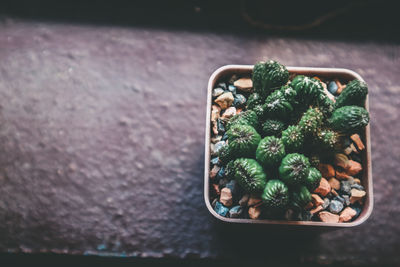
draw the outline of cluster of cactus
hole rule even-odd
[[[356,133],[367,125],[369,121],[368,112],[363,108],[368,90],[365,82],[357,80],[348,83],[347,88],[337,98],[335,102],[328,98],[320,79],[297,74],[290,82],[288,69],[276,61],[271,60],[266,62],[260,62],[255,65],[253,71],[253,92],[248,98],[246,110],[232,117],[227,123],[227,133],[228,144],[219,151],[219,160],[225,165],[231,177],[237,180],[243,189],[248,192],[261,194],[265,208],[274,211],[284,210],[290,207],[301,211],[311,200],[311,194],[319,184],[322,174],[315,168],[321,159],[325,159],[341,148],[341,136]]]

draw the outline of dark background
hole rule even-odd
[[[400,152],[398,113],[400,101],[399,22],[395,1],[332,1],[326,4],[319,1],[145,1],[119,1],[1,1],[0,6],[0,249],[0,266],[41,265],[111,266],[132,264],[141,265],[214,265],[237,266],[247,264],[283,266],[354,265],[379,266],[400,264],[399,192]],[[321,233],[272,231],[265,228],[230,227],[215,221],[205,208],[202,196],[206,91],[207,80],[215,69],[225,64],[252,64],[264,58],[272,58],[291,66],[342,67],[355,70],[368,82],[370,90],[371,128],[375,207],[371,218],[363,225],[352,229]]]

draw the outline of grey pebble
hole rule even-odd
[[[324,203],[322,205],[323,209],[325,209],[329,206],[330,202],[331,201],[327,198],[324,198]]]
[[[338,214],[342,210],[344,206],[343,205],[340,201],[336,200],[332,200],[329,206],[330,213],[331,212],[335,214]]]
[[[225,127],[221,119],[218,119],[217,122],[217,129],[219,134],[224,134],[225,132]]]
[[[341,181],[340,184],[341,184],[340,191],[344,194],[350,195],[351,189],[351,183],[348,181]]]
[[[243,210],[241,206],[236,206],[232,207],[229,211],[229,217],[232,218],[239,218],[241,215]]]
[[[227,90],[227,88],[226,83],[219,83],[218,86],[219,87],[223,89],[223,90]]]
[[[217,97],[224,93],[224,90],[222,88],[216,87],[218,88],[214,88],[212,92],[212,96],[215,97]]]
[[[220,141],[216,143],[214,147],[214,151],[211,152],[215,154],[215,155],[218,154],[219,150],[226,144],[225,141]]]
[[[351,185],[351,188],[357,189],[363,191],[365,190],[363,186],[356,183],[355,183]]]
[[[229,182],[228,179],[224,178],[219,180],[219,184],[220,188],[223,188],[227,186],[225,185]],[[218,178],[218,175],[217,176]]]
[[[342,203],[343,205],[345,203],[345,199],[343,197],[339,196],[336,196],[332,199],[335,200],[336,200]]]
[[[225,167],[222,166],[219,170],[216,176],[216,179],[220,179],[224,178],[225,174]],[[225,187],[225,186],[226,185],[222,186]]]
[[[222,137],[223,138],[220,140],[225,141],[228,139],[228,136],[226,132]]]
[[[224,217],[226,216],[229,210],[228,208],[223,205],[223,204],[218,201],[217,201],[215,206],[214,209],[216,212],[218,214]]]
[[[228,91],[232,93],[234,95],[236,95],[237,88],[233,85],[229,85],[228,87]]]
[[[333,94],[336,94],[338,89],[338,87],[336,83],[337,82],[332,81],[330,83],[329,81],[327,88],[328,86],[328,91]]]
[[[210,160],[211,164],[215,165],[218,164],[219,160],[219,158],[217,157],[215,157]]]
[[[239,107],[245,104],[246,102],[246,97],[241,94],[236,94],[234,98],[234,100],[233,104],[235,107]]]
[[[343,199],[345,200],[344,204],[347,206],[351,205],[350,204],[350,197],[347,195],[342,195]]]

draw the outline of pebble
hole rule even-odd
[[[319,186],[314,190],[314,192],[320,194],[321,196],[325,196],[331,191],[331,187],[327,180],[325,178],[321,178]]]
[[[226,142],[224,141],[221,141],[217,142],[214,146],[214,150],[211,152],[214,153],[216,155],[217,155],[219,151],[222,147],[226,145]]]
[[[311,194],[313,204],[316,206],[319,206],[323,204],[324,202],[320,196],[316,194]]]
[[[249,208],[248,213],[250,218],[253,219],[258,219],[260,217],[261,213],[261,206],[253,206]]]
[[[342,211],[343,207],[343,205],[340,201],[336,200],[332,200],[330,203],[329,208],[330,212],[334,213],[335,214],[341,213],[339,212]],[[222,192],[221,193],[222,195]]]
[[[215,97],[217,97],[223,94],[224,92],[225,91],[221,88],[217,87],[218,88],[214,88],[212,92],[212,96]]]
[[[241,216],[243,209],[242,210],[241,206],[236,206],[232,207],[229,211],[229,217],[232,218],[239,218]]]
[[[319,213],[319,217],[321,221],[329,223],[335,223],[339,222],[339,215],[331,213],[326,211],[323,211]]]
[[[223,123],[221,119],[218,119],[217,122],[217,129],[219,134],[221,134],[225,133],[225,128]]]
[[[214,121],[212,123],[212,130],[214,135],[218,135],[218,130],[217,123],[218,122]]]
[[[323,209],[325,209],[329,206],[330,202],[329,198],[324,198],[324,203],[322,205]]]
[[[218,136],[215,136],[210,139],[213,144],[214,142],[214,144],[222,140],[222,136],[220,135],[216,135]]]
[[[237,79],[234,83],[234,87],[235,86],[240,90],[245,92],[249,92],[251,91],[253,86],[253,82],[252,82],[251,78],[242,78],[238,80]]]
[[[246,195],[243,195],[241,199],[239,201],[239,205],[242,207],[246,207],[249,199],[249,195],[248,194],[244,194]]]
[[[228,119],[234,116],[235,114],[236,116],[236,108],[234,107],[230,107],[226,109],[222,115],[223,120],[224,119]]]
[[[361,184],[361,180],[357,178],[354,178],[354,183]]]
[[[350,144],[350,148],[352,149],[352,153],[353,151],[356,155],[357,154],[359,153],[355,146],[353,145],[355,144]]]
[[[229,181],[227,180],[229,179],[219,177],[217,173],[217,179],[219,180],[219,184],[220,188],[224,188]]]
[[[236,108],[237,107],[241,106],[245,104],[247,100],[245,96],[241,94],[236,94],[234,98],[234,100],[233,104]]]
[[[357,211],[353,209],[350,207],[346,207],[340,214],[339,218],[339,222],[345,222],[350,221],[353,217],[357,215]]]
[[[216,196],[220,195],[220,189],[218,184],[212,184],[212,185],[215,195],[218,195]]]
[[[216,105],[212,105],[211,117],[211,121],[213,122],[217,121],[217,120],[220,116],[221,109],[220,107]]]
[[[215,101],[222,109],[225,109],[231,106],[234,100],[233,94],[230,92],[226,92],[219,96],[218,97]]]
[[[342,83],[337,79],[335,79],[335,82],[338,88],[337,91],[338,96],[346,86],[347,85],[342,85]]]
[[[233,199],[231,190],[228,188],[226,187],[221,190],[220,199],[220,201],[224,206],[229,207],[233,204]]]
[[[364,196],[365,198],[366,192],[361,190],[356,189],[352,188],[354,189],[351,189],[350,199],[350,203],[353,204],[357,201],[360,201]]]
[[[227,88],[226,83],[222,82],[223,83],[219,83],[218,86],[219,87],[223,89],[224,91],[228,89]]]
[[[337,154],[335,154],[334,164],[339,167],[344,168],[342,169],[347,169],[349,163],[349,159],[348,158],[345,154],[339,153]]]
[[[225,175],[225,167],[221,167],[218,172],[216,176],[217,179],[222,179]],[[227,182],[223,185],[225,186],[225,185]]]
[[[329,182],[330,185],[333,189],[338,190],[340,189],[340,181],[338,181],[338,180],[334,178],[330,178],[328,182]]]
[[[335,200],[336,200],[342,203],[343,205],[345,203],[345,199],[341,196],[337,195],[339,196],[336,196],[332,199]]]
[[[363,191],[365,190],[363,186],[357,183],[355,183],[351,185],[351,188],[353,188]]]
[[[353,141],[356,145],[359,151],[361,151],[365,149],[365,147],[359,135],[358,134],[354,134],[350,136],[351,140],[353,140]]]
[[[356,203],[350,206],[350,207],[356,211],[357,213],[355,217],[353,218],[356,218],[360,215],[362,211],[362,206],[358,203]]]
[[[340,190],[342,194],[350,195],[351,193],[351,183],[348,181],[341,181],[340,185],[341,184]]]
[[[315,208],[311,210],[310,209],[310,214],[312,214],[312,215],[321,211],[324,210],[323,206],[321,205],[319,206],[318,206]]]
[[[236,194],[238,190],[238,186],[236,180],[233,180],[229,181],[226,185],[226,187],[230,189],[233,195],[235,195]]]
[[[344,153],[347,155],[350,155],[353,151],[352,147],[350,146],[344,149]]]
[[[349,160],[348,163],[346,170],[346,173],[351,176],[357,175],[362,169],[362,165],[358,162],[353,160]]]
[[[349,206],[351,204],[350,201],[350,197],[347,195],[342,195],[342,196],[344,200],[344,204],[347,206]]]
[[[342,180],[351,178],[352,177],[347,174],[347,173],[339,171],[338,169],[336,172],[336,178]]]
[[[258,197],[254,196],[250,196],[250,197],[247,204],[249,206],[254,206],[258,205],[257,206],[262,203],[262,199]]]
[[[211,204],[214,209],[215,207],[215,206],[218,200],[216,199],[218,198],[215,198],[212,203],[213,204]]]
[[[211,164],[215,165],[218,164],[219,160],[219,158],[217,157],[215,157],[210,160]]]
[[[218,214],[224,217],[226,216],[229,211],[229,209],[222,204],[223,203],[217,202],[214,209],[216,212]]]
[[[326,164],[320,163],[318,166],[318,169],[321,173],[323,178],[324,177],[329,179],[335,176],[335,170],[332,165],[328,164]]]
[[[223,133],[225,134],[223,135],[221,140],[224,141],[225,141],[229,138],[228,137],[227,133]]]
[[[220,169],[221,168],[217,165],[214,165],[212,169],[210,171],[210,175],[209,173],[210,179],[214,179],[219,171]]]
[[[228,91],[232,93],[234,96],[236,94],[237,88],[233,85],[229,85],[228,87]]]
[[[333,94],[336,94],[338,89],[338,88],[337,84],[333,81],[329,82],[329,83],[327,87],[329,92]]]

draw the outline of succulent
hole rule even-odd
[[[242,188],[249,193],[253,193],[262,192],[266,185],[267,178],[265,173],[262,167],[256,160],[247,158],[239,158],[234,161],[233,166],[233,176]]]
[[[309,171],[310,164],[308,159],[304,155],[296,153],[292,153],[285,156],[283,159],[279,168],[279,175],[281,179],[285,184],[290,185],[298,185],[305,182]]]
[[[293,107],[281,91],[277,90],[267,97],[263,106],[264,111],[266,116],[269,118],[287,118],[292,111],[293,111]]]
[[[288,85],[284,85],[286,86],[282,86],[279,90],[283,95],[286,100],[293,105],[297,105],[298,104],[296,100],[297,98],[297,94],[296,90],[294,90],[292,86]]]
[[[253,111],[252,110],[248,110],[246,111],[245,111],[235,115],[227,122],[226,127],[229,130],[232,126],[233,125],[241,124],[244,125],[248,125],[256,128],[258,125],[258,118],[257,114]]]
[[[254,157],[258,144],[261,140],[261,136],[257,132],[252,126],[246,125],[236,124],[231,127],[227,132],[229,149],[231,154],[237,157]]]
[[[288,206],[289,200],[289,192],[288,188],[282,181],[274,179],[275,180],[272,180],[268,181],[263,192],[262,197],[265,207],[269,208],[270,209],[283,209]]]
[[[225,176],[229,179],[234,179],[235,170],[234,169],[235,163],[234,165],[234,160],[232,160],[228,162],[225,167]]]
[[[247,104],[247,109],[252,109],[256,106],[258,105],[262,105],[264,103],[265,99],[258,93],[253,93],[248,97]]]
[[[319,131],[318,131],[316,136],[318,141],[318,143],[322,148],[330,150],[334,150],[339,144],[339,134],[336,132],[332,130],[328,129],[323,129]]]
[[[334,111],[334,107],[335,103],[323,92],[321,92],[317,98],[317,105],[318,107],[326,118],[331,116],[332,112]]]
[[[329,120],[329,124],[333,130],[343,133],[352,134],[364,128],[369,122],[369,116],[368,111],[364,108],[357,106],[345,106],[335,110]]]
[[[292,204],[296,209],[303,209],[307,204],[311,202],[312,199],[311,194],[307,188],[306,186],[300,186],[299,188],[293,191],[291,196]]]
[[[256,153],[256,159],[265,167],[270,167],[278,165],[281,161],[282,159],[285,155],[285,149],[283,144],[281,140],[280,139],[273,136],[268,136],[263,139],[262,139],[257,148]]]
[[[309,108],[303,115],[300,120],[299,124],[298,124],[300,128],[303,132],[305,134],[312,134],[316,133],[319,128],[320,128],[322,124],[323,116],[322,112],[317,108]]]
[[[266,120],[262,125],[262,132],[264,135],[265,136],[276,136],[280,134],[285,129],[286,125],[284,122],[278,120],[274,120],[270,119],[271,120]]]
[[[319,185],[322,176],[319,170],[314,167],[311,167],[310,166],[308,175],[307,175],[305,184],[310,191],[314,191]]]
[[[349,82],[346,87],[342,92],[336,99],[335,108],[339,108],[344,106],[355,105],[360,106],[364,106],[365,101],[368,93],[368,89],[367,85],[364,81],[358,80],[354,80],[350,82]]]
[[[299,102],[302,102],[308,104],[313,103],[317,97],[323,90],[322,84],[319,80],[302,75],[297,75],[292,81],[290,85],[294,88],[297,93],[297,98]]]
[[[257,105],[251,109],[253,110],[251,111],[255,112],[255,113],[259,119],[264,119],[265,115],[265,111],[264,110],[263,105]]]
[[[219,162],[223,165],[227,164],[227,163],[233,159],[234,159],[230,149],[229,147],[230,146],[226,144],[219,149],[218,154]]]
[[[275,61],[271,60],[265,62],[259,62],[254,66],[252,80],[253,78],[253,86],[256,92],[262,95],[266,96],[270,94],[274,89],[283,85],[286,84],[289,78],[289,73],[286,67]]]
[[[304,138],[305,138],[303,133],[298,125],[291,125],[293,126],[289,126],[286,130],[282,131],[282,138],[281,138],[287,152],[298,152],[303,146],[304,142]]]

